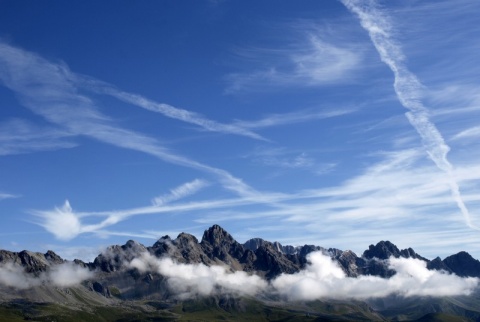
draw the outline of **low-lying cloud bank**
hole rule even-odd
[[[417,259],[397,258],[389,258],[388,263],[389,267],[397,272],[393,277],[387,279],[374,276],[347,277],[341,268],[330,257],[319,252],[315,252],[308,255],[309,263],[305,269],[295,274],[283,274],[270,282],[266,281],[255,275],[249,275],[244,272],[229,273],[225,268],[218,266],[208,266],[201,264],[184,264],[176,263],[170,258],[157,258],[147,253],[129,262],[129,267],[136,268],[142,272],[153,271],[165,276],[171,291],[181,298],[187,298],[199,295],[209,295],[221,293],[229,293],[247,295],[256,295],[261,293],[278,295],[289,300],[342,299],[358,299],[379,298],[394,294],[405,297],[420,296],[428,296],[435,297],[461,295],[469,295],[477,286],[480,279],[471,277],[464,278],[441,271],[434,271],[426,269],[426,262]]]
[[[396,271],[395,275],[387,279],[374,276],[347,277],[340,267],[327,256],[319,252],[309,254],[309,264],[306,269],[298,273],[290,275],[284,274],[272,281],[273,288],[280,294],[292,300],[311,300],[323,298],[344,299],[361,299],[385,297],[394,294],[406,297],[417,296],[427,296],[438,297],[443,296],[466,295],[470,294],[478,284],[479,279],[470,277],[464,278],[441,271],[431,271],[426,268],[426,262],[417,259],[407,258],[392,258],[388,260],[390,268]]]
[[[60,287],[69,287],[79,284],[83,281],[94,277],[94,273],[85,268],[84,268],[73,263],[65,263],[52,266],[50,270],[45,272],[41,272],[38,276],[25,272],[23,267],[19,265],[11,263],[6,263],[0,267],[0,284],[18,289],[25,289],[42,285],[52,285]]]
[[[233,273],[229,273],[226,268],[219,266],[207,266],[203,264],[183,264],[174,262],[172,259],[167,257],[159,259],[147,253],[143,253],[141,257],[133,259],[129,264],[130,268],[135,268],[142,272],[152,271],[160,274],[166,277],[168,285],[171,291],[176,294],[179,298],[184,299],[199,295],[204,296],[225,293],[230,293],[244,295],[253,295],[266,290],[269,286],[267,282],[257,275],[250,275],[242,271],[238,271]]]
[[[478,286],[480,279],[471,277],[464,278],[442,271],[428,270],[424,261],[410,258],[391,258],[387,261],[389,268],[397,272],[389,279],[373,276],[348,277],[335,261],[321,252],[313,252],[307,256],[308,263],[305,269],[295,274],[283,274],[269,282],[258,276],[241,271],[231,272],[227,268],[220,266],[207,266],[203,264],[180,264],[168,257],[158,258],[144,251],[140,256],[126,263],[126,267],[137,269],[141,272],[155,272],[165,277],[170,291],[179,299],[186,299],[194,297],[225,294],[242,295],[276,295],[288,300],[343,299],[359,299],[380,298],[392,295],[407,297],[420,296],[440,297],[445,296],[468,295]],[[25,272],[22,266],[10,263],[0,266],[0,285],[22,289],[48,284],[61,287],[69,287],[95,277],[93,272],[72,263],[67,263],[51,266],[50,270],[37,276]]]

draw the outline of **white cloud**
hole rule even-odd
[[[179,120],[188,123],[200,126],[204,130],[221,133],[239,135],[248,137],[259,140],[268,141],[260,135],[248,129],[237,124],[224,124],[205,118],[203,115],[163,103],[158,103],[140,95],[122,91],[109,84],[85,77],[77,77],[76,80],[82,85],[93,91],[115,97],[119,100],[163,115],[170,118]]]
[[[157,258],[145,252],[139,257],[133,259],[127,266],[137,269],[142,272],[156,272],[167,278],[169,288],[178,297],[182,299],[198,296],[205,296],[222,293],[230,293],[243,295],[276,294],[291,300],[342,299],[364,299],[385,297],[389,295],[398,295],[403,297],[422,296],[438,297],[470,294],[477,286],[480,281],[476,278],[463,278],[440,271],[431,271],[426,269],[426,262],[417,259],[395,258],[389,258],[388,263],[389,267],[397,272],[393,277],[387,279],[373,276],[347,277],[341,268],[330,257],[319,252],[312,252],[307,257],[309,264],[304,270],[294,274],[282,274],[269,283],[257,276],[240,271],[232,273],[220,266],[207,266],[203,264],[185,264],[177,263],[170,258]]]
[[[159,259],[147,253],[143,253],[140,257],[134,259],[129,263],[129,267],[136,268],[142,272],[150,271],[156,272],[167,278],[169,289],[181,299],[191,298],[197,296],[205,296],[223,293],[229,293],[243,295],[255,295],[261,291],[266,290],[268,283],[256,275],[250,275],[242,271],[228,272],[226,268],[219,266],[207,266],[203,264],[185,264],[177,263],[168,257]]]
[[[457,134],[451,139],[455,140],[462,139],[467,139],[476,138],[480,137],[480,126],[477,126],[464,130]]]
[[[351,78],[352,72],[359,67],[362,57],[361,51],[352,46],[344,45],[337,45],[326,41],[318,35],[318,30],[301,35],[305,40],[288,48],[281,50],[263,50],[263,52],[270,56],[270,60],[273,65],[253,72],[229,74],[227,78],[230,84],[226,91],[230,93],[241,91],[261,91],[266,89],[292,87],[307,87],[327,85],[343,82]]]
[[[443,272],[426,270],[426,262],[417,259],[395,258],[389,258],[389,267],[397,272],[393,277],[386,279],[373,276],[362,276],[355,278],[348,277],[330,257],[319,252],[315,252],[308,255],[309,263],[305,269],[295,274],[283,274],[272,281],[273,288],[281,295],[293,300],[338,299],[364,299],[385,297],[389,295],[398,295],[403,297],[422,296],[438,297],[470,294],[477,286],[480,281],[476,278],[463,278]]]
[[[152,204],[156,206],[160,206],[170,202],[178,200],[194,194],[200,190],[204,188],[210,184],[207,181],[198,179],[192,181],[170,190],[171,193],[157,197],[152,200]]]
[[[16,198],[20,197],[19,196],[7,193],[0,192],[0,200],[7,199]]]
[[[42,272],[37,276],[25,272],[23,266],[22,266],[8,262],[0,266],[0,284],[19,289],[26,289],[41,285],[45,283],[60,287],[69,287],[79,284],[83,281],[93,277],[94,273],[89,271],[88,269],[69,262],[50,266],[49,270]]]
[[[305,269],[295,274],[283,274],[269,282],[256,275],[241,271],[229,272],[225,267],[200,264],[181,264],[168,257],[158,258],[151,255],[146,251],[124,263],[130,268],[135,268],[142,272],[155,272],[166,278],[169,289],[177,298],[182,299],[219,294],[245,295],[254,296],[264,294],[275,294],[289,300],[300,300],[307,301],[319,299],[361,299],[380,298],[392,295],[404,297],[422,296],[438,297],[470,294],[478,286],[479,278],[463,278],[441,271],[431,271],[426,269],[426,262],[417,259],[391,258],[387,262],[390,269],[396,270],[396,274],[388,279],[372,276],[347,277],[341,268],[329,256],[319,252],[310,253],[307,257],[308,263]],[[69,287],[93,278],[95,273],[72,263],[69,262],[51,266],[49,270],[36,276],[24,272],[23,267],[12,263],[6,263],[0,266],[0,284],[19,289],[26,289],[46,283],[61,287]]]
[[[85,268],[75,264],[69,262],[63,264],[52,266],[50,270],[47,274],[47,280],[52,281],[53,284],[62,287],[67,287],[79,284],[83,281],[89,279],[93,277],[94,273]]]
[[[355,112],[355,109],[340,109],[342,108],[330,111],[315,111],[310,109],[280,114],[275,114],[269,115],[261,119],[249,121],[239,120],[234,123],[235,124],[245,128],[262,128],[271,127],[289,124],[292,124],[330,118],[344,115],[349,114]]]
[[[13,119],[0,123],[0,155],[6,155],[44,151],[75,147],[77,145],[73,142],[68,141],[65,139],[73,135],[66,131],[51,127],[43,127],[37,126],[25,120],[17,119]]]
[[[69,240],[79,235],[84,229],[78,216],[73,211],[68,200],[67,200],[62,207],[56,207],[51,211],[34,211],[33,214],[39,217],[43,220],[39,224],[52,234],[57,238],[61,240]]]
[[[60,240],[70,240],[76,238],[78,235],[86,233],[94,233],[98,236],[105,236],[116,235],[133,236],[145,238],[157,238],[151,234],[127,233],[105,231],[104,228],[114,225],[135,215],[147,213],[144,211],[120,211],[103,214],[106,218],[99,222],[94,224],[88,224],[82,223],[82,218],[90,216],[97,216],[102,215],[97,213],[78,213],[73,210],[67,199],[62,207],[56,207],[52,210],[33,210],[32,214],[41,219],[37,223]],[[167,212],[161,207],[166,205],[170,202],[178,200],[189,196],[197,192],[208,185],[207,181],[196,179],[171,190],[169,194],[159,197],[153,199],[153,205],[148,213],[156,213]]]
[[[295,152],[292,152],[282,148],[273,148],[263,147],[257,149],[252,153],[246,156],[252,157],[254,161],[262,164],[266,166],[273,166],[283,168],[297,169],[300,168],[311,168],[315,163],[314,159],[308,156],[308,154],[304,152],[299,153]]]

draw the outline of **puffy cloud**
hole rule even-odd
[[[230,293],[244,295],[253,295],[261,293],[278,295],[289,300],[344,299],[359,299],[380,298],[395,294],[402,297],[423,296],[438,297],[442,296],[469,295],[477,286],[480,281],[476,278],[464,278],[441,271],[428,270],[424,261],[408,258],[390,258],[388,262],[389,268],[395,270],[396,274],[388,279],[374,276],[347,277],[341,267],[328,256],[320,252],[314,252],[308,255],[308,264],[305,269],[295,274],[283,274],[269,283],[258,276],[240,272],[231,273],[221,266],[207,266],[203,264],[181,264],[167,257],[159,259],[147,253],[132,260],[128,265],[132,268],[136,268],[142,272],[151,271],[156,272],[166,277],[171,291],[182,299],[198,296],[204,296],[222,293]]]
[[[426,269],[426,262],[417,259],[405,258],[392,258],[388,260],[390,268],[396,271],[395,275],[387,279],[374,276],[360,276],[356,278],[348,277],[330,257],[319,252],[315,252],[308,255],[309,263],[305,269],[296,274],[283,274],[272,281],[272,285],[277,293],[292,300],[312,300],[325,298],[338,299],[358,299],[379,298],[391,295],[399,295],[404,297],[419,296],[427,296],[438,297],[443,296],[466,295],[470,294],[478,284],[479,280],[475,278],[463,278],[441,271],[434,271]]]
[[[141,257],[134,258],[129,264],[130,267],[135,268],[143,272],[148,271],[154,271],[166,277],[168,281],[168,285],[171,291],[175,293],[180,299],[186,299],[197,295],[204,296],[220,293],[228,293],[244,295],[254,295],[267,289],[268,283],[257,275],[250,275],[242,271],[238,271],[233,273],[227,272],[227,268],[220,266],[207,266],[203,264],[184,264],[178,263],[167,257],[159,259],[147,253],[143,253]]]
[[[46,279],[50,281],[55,285],[62,287],[67,287],[79,284],[80,283],[93,277],[94,273],[85,268],[75,264],[69,262],[51,267],[51,270],[47,274]]]
[[[74,213],[70,204],[67,199],[62,207],[55,207],[55,209],[51,211],[37,211],[33,213],[43,219],[40,225],[45,228],[48,232],[52,233],[55,237],[61,240],[69,240],[74,238],[82,232],[82,225],[78,215]]]
[[[25,289],[45,284],[49,284],[61,287],[68,287],[79,284],[83,281],[93,277],[94,273],[85,268],[69,262],[52,266],[50,270],[40,273],[37,277],[33,274],[25,272],[23,267],[17,264],[8,262],[0,266],[0,284],[18,289]]]
[[[355,299],[362,300],[386,297],[392,295],[403,297],[427,296],[434,297],[468,295],[479,285],[479,279],[471,277],[464,278],[442,271],[427,270],[425,261],[409,258],[390,258],[387,263],[397,274],[389,278],[370,276],[348,277],[335,261],[321,252],[314,252],[307,255],[308,263],[305,269],[295,274],[283,274],[269,282],[257,275],[252,275],[242,271],[230,272],[224,266],[207,266],[203,264],[181,264],[169,257],[157,258],[144,250],[139,257],[127,256],[123,259],[125,267],[137,269],[141,272],[155,272],[165,277],[170,291],[179,299],[185,299],[201,296],[228,294],[241,296],[274,295],[292,301],[309,301],[319,299],[337,299],[342,300]],[[21,265],[10,263],[0,266],[0,285],[22,289],[48,284],[61,287],[69,287],[94,277],[95,273],[72,263],[65,263],[51,266],[49,270],[36,276],[25,272]]]

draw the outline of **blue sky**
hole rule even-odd
[[[480,27],[477,23],[480,5],[477,1],[278,1],[49,1],[0,1],[0,248],[15,250],[56,251],[64,257],[91,260],[104,246],[134,239],[149,245],[161,236],[189,232],[200,238],[204,230],[215,223],[225,227],[240,243],[254,236],[291,245],[313,244],[361,252],[372,243],[388,239],[402,248],[410,247],[430,258],[465,250],[480,259],[480,123]]]

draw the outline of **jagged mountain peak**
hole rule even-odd
[[[480,277],[480,262],[464,251],[448,257],[443,260],[437,258],[431,261],[420,256],[411,248],[399,250],[397,246],[389,241],[380,241],[376,245],[372,245],[359,257],[352,251],[344,251],[333,248],[325,248],[313,245],[295,246],[283,246],[277,242],[270,242],[260,238],[252,238],[243,245],[239,243],[224,229],[218,225],[214,225],[204,231],[201,242],[193,235],[183,232],[173,240],[168,236],[162,237],[149,248],[136,241],[130,240],[123,245],[111,245],[95,258],[94,262],[86,264],[80,261],[74,261],[75,264],[109,273],[128,269],[128,263],[146,251],[159,259],[166,256],[180,263],[201,263],[208,266],[217,265],[228,267],[232,271],[244,271],[258,274],[271,279],[283,273],[294,273],[306,267],[309,253],[316,251],[321,251],[336,261],[348,276],[371,275],[386,277],[391,276],[394,272],[390,270],[385,262],[389,257],[416,258],[426,261],[428,269],[442,270],[462,276],[469,276]],[[27,272],[35,272],[47,270],[51,265],[64,263],[63,259],[51,250],[44,254],[25,251],[16,253],[5,251],[0,251],[0,262],[10,262],[23,266]]]
[[[443,261],[444,264],[459,276],[480,276],[480,261],[474,259],[468,252],[462,251],[458,253],[447,257]]]
[[[382,240],[375,245],[371,244],[368,250],[367,250],[363,253],[363,257],[370,259],[376,258],[379,259],[387,259],[392,256],[396,257],[400,257],[400,251],[397,246],[392,243],[389,241],[384,241]]]
[[[155,298],[170,301],[173,293],[169,289],[169,275],[165,275],[158,267],[171,261],[161,262],[167,256],[175,262],[182,264],[193,264],[190,268],[200,268],[203,272],[210,270],[201,265],[212,266],[219,265],[234,273],[241,271],[271,280],[283,274],[292,274],[307,268],[308,254],[317,251],[329,256],[348,277],[358,277],[370,275],[387,278],[397,273],[389,265],[387,259],[391,256],[408,258],[413,257],[423,259],[411,248],[401,250],[389,241],[381,241],[367,249],[360,258],[353,251],[309,245],[299,246],[282,246],[278,243],[256,238],[249,241],[251,247],[241,245],[226,231],[217,224],[206,230],[200,243],[196,237],[187,233],[181,233],[173,240],[166,236],[162,237],[150,247],[146,247],[138,242],[130,240],[123,245],[111,245],[91,263],[86,264],[77,260],[72,262],[74,272],[80,268],[90,271],[90,278],[74,290],[86,295],[88,299],[102,297],[102,301],[115,297],[127,300],[141,300],[143,306],[146,299]],[[41,277],[56,272],[54,265],[64,263],[63,259],[52,251],[48,251],[44,254],[24,251],[18,253],[0,250],[0,267],[9,262],[19,269],[25,275]],[[431,261],[425,260],[429,269],[442,270],[462,276],[480,277],[480,263],[466,252],[460,252],[443,260],[438,257]],[[141,256],[143,252],[147,252],[154,258],[148,257],[148,263],[156,262],[159,266],[147,264],[138,266],[132,264],[134,259],[146,259]],[[51,293],[48,285],[41,284],[46,293],[34,293],[38,296],[57,294],[59,289]],[[285,247],[290,247],[296,251],[288,253],[284,251]],[[212,271],[219,273],[216,267]],[[62,295],[61,301],[66,297]]]
[[[212,245],[218,245],[222,243],[229,243],[236,242],[234,238],[224,229],[220,226],[215,224],[215,225],[211,226],[209,229],[205,230],[202,238],[202,244],[208,243]]]

